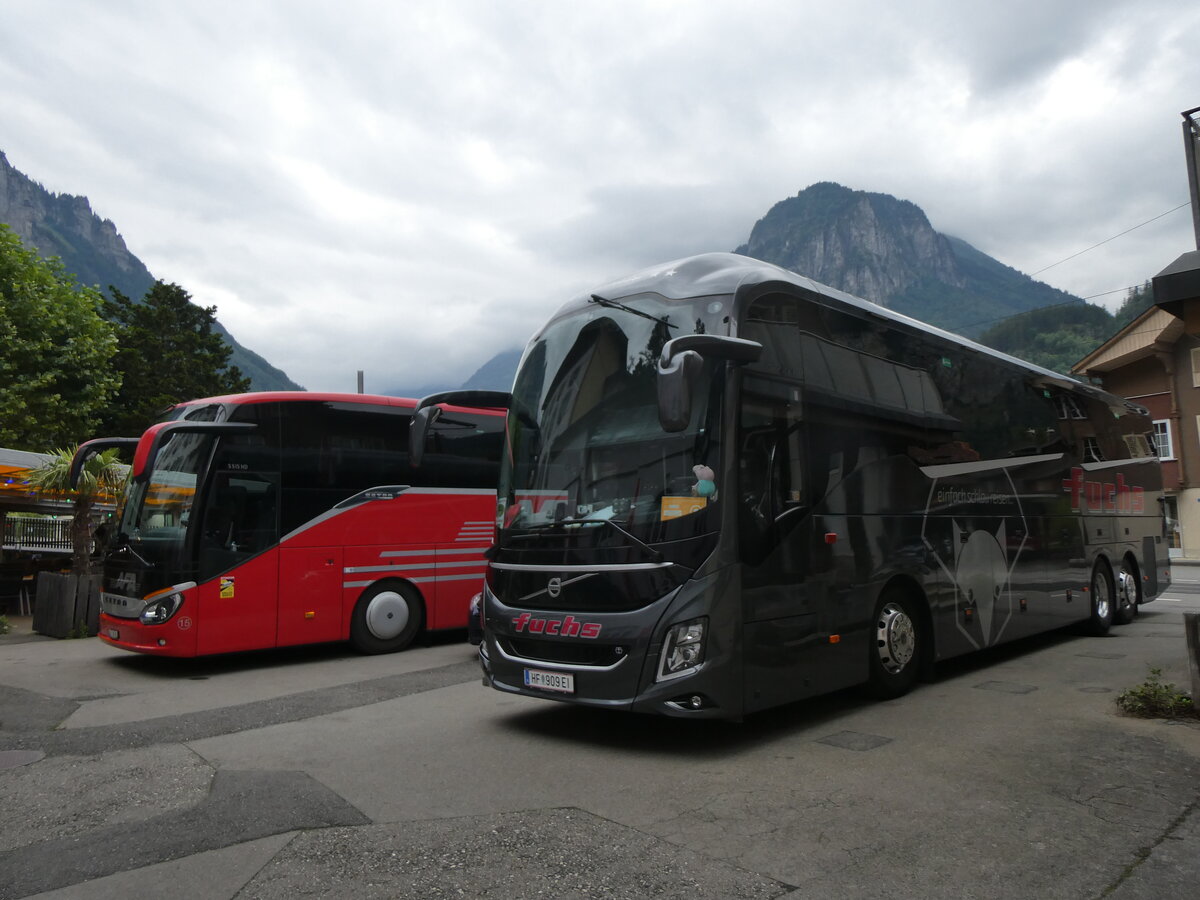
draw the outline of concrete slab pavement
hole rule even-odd
[[[60,641],[40,665],[56,695],[0,686],[0,752],[30,754],[27,764],[0,770],[0,897],[153,896],[160,892],[205,897],[548,897],[1046,897],[1191,898],[1200,882],[1200,723],[1131,719],[1118,714],[1112,699],[1156,666],[1179,684],[1186,670],[1181,613],[1200,599],[1183,591],[1177,603],[1151,603],[1136,622],[1100,639],[1055,634],[940,666],[938,680],[897,701],[878,705],[844,692],[728,725],[608,715],[483,690],[465,645],[420,648],[384,677],[331,657],[320,686],[304,666],[289,661],[230,669],[219,707],[57,728],[87,698],[69,684],[108,664]],[[141,691],[156,714],[196,686],[183,679],[160,676]],[[249,682],[261,678],[278,686],[263,696]],[[9,653],[28,645],[0,645],[0,672]]]

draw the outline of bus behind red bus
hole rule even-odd
[[[76,472],[91,453],[118,445],[134,451],[131,478],[104,553],[99,637],[117,648],[167,656],[192,656],[348,639],[362,653],[403,650],[420,631],[465,627],[470,597],[480,589],[494,529],[495,489],[504,425],[503,411],[444,405],[432,424],[422,467],[408,465],[408,430],[415,400],[374,395],[267,391],[203,399],[180,404],[138,438],[102,438],[84,443],[75,457]]]

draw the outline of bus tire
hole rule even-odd
[[[869,644],[869,673],[867,688],[869,694],[878,699],[891,699],[901,696],[911,690],[918,678],[924,641],[921,623],[912,596],[904,591],[893,588],[884,591],[877,602],[868,632]]]
[[[409,645],[422,626],[423,608],[419,598],[411,587],[397,582],[383,582],[370,587],[360,596],[353,611],[350,630],[350,640],[354,647],[362,653],[377,654],[400,651]]]
[[[1114,609],[1113,620],[1115,624],[1130,624],[1137,615],[1140,602],[1140,583],[1136,563],[1129,557],[1125,557],[1116,575],[1115,592],[1116,601]]]
[[[1092,636],[1103,636],[1108,633],[1113,622],[1115,599],[1112,575],[1106,562],[1102,559],[1095,564],[1091,580],[1090,597],[1091,610],[1089,617],[1084,624],[1085,633]]]

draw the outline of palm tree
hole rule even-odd
[[[84,577],[89,574],[89,562],[92,539],[91,516],[95,504],[102,495],[119,495],[127,476],[128,468],[117,460],[117,450],[109,449],[93,455],[85,463],[73,488],[70,483],[71,466],[77,447],[54,450],[49,459],[38,468],[28,470],[25,474],[26,482],[39,490],[74,497],[71,529],[72,551],[72,573]]]

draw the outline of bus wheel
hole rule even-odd
[[[1112,577],[1105,561],[1098,561],[1094,567],[1091,583],[1091,613],[1085,624],[1085,632],[1093,636],[1103,636],[1108,633],[1113,621],[1114,613],[1114,593]]]
[[[408,646],[421,626],[422,618],[422,606],[412,589],[395,583],[377,584],[365,592],[356,603],[351,623],[350,638],[355,648],[364,653],[375,654],[399,651]]]
[[[1112,620],[1117,624],[1130,624],[1137,615],[1140,598],[1136,566],[1129,558],[1124,558],[1116,577],[1115,593],[1116,597],[1116,603]]]
[[[877,604],[870,630],[870,655],[868,691],[878,699],[891,699],[907,693],[917,681],[922,646],[919,622],[914,613],[914,601],[902,591],[890,590],[882,594]]]

